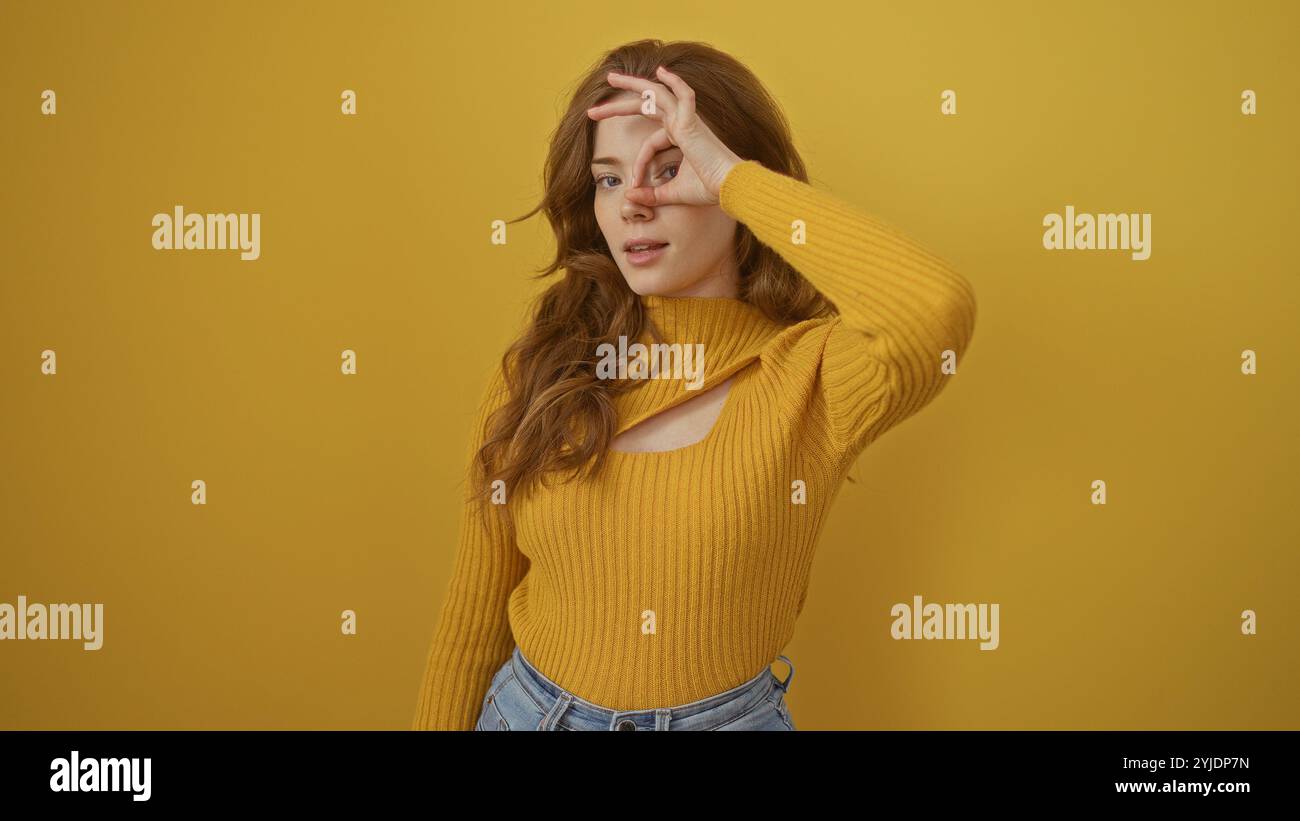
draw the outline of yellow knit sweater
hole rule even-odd
[[[791,638],[805,599],[819,531],[849,467],[867,444],[929,402],[941,390],[970,341],[976,316],[973,291],[966,279],[894,228],[827,193],[749,160],[733,167],[722,185],[719,205],[797,269],[837,306],[839,315],[782,326],[739,299],[642,296],[649,317],[669,340],[706,345],[704,385],[689,391],[682,380],[652,379],[616,398],[620,432],[735,375],[719,417],[705,439],[674,451],[633,453],[613,451],[598,476],[537,489],[507,503],[516,530],[513,538],[477,504],[465,505],[456,561],[427,660],[413,726],[417,729],[472,729],[494,671],[507,660],[515,644],[543,674],[585,700],[617,711],[669,707],[712,696],[751,679],[773,662]],[[480,407],[471,445],[477,449],[487,417],[505,398],[499,369]]]

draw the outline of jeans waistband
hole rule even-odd
[[[585,700],[564,689],[540,672],[524,656],[517,645],[512,653],[511,663],[515,677],[542,709],[554,711],[563,702],[562,710],[578,713],[589,719],[604,723],[619,719],[633,719],[640,717],[681,719],[708,711],[735,699],[756,702],[771,693],[775,687],[787,691],[795,670],[793,664],[785,655],[777,656],[790,667],[790,674],[783,680],[779,679],[766,667],[751,679],[724,692],[689,703],[672,707],[635,710],[615,710]]]

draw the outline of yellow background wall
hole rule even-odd
[[[1300,565],[1295,514],[1298,278],[1297,6],[1269,3],[843,3],[222,3],[0,3],[0,154],[4,164],[0,261],[0,602],[104,602],[105,646],[94,653],[69,640],[0,642],[0,728],[406,728],[453,555],[467,428],[491,366],[518,328],[553,239],[540,217],[510,229],[508,246],[490,245],[490,222],[524,213],[538,198],[546,142],[575,79],[607,48],[642,37],[704,40],[745,60],[784,105],[815,183],[895,223],[953,263],[974,283],[980,308],[974,341],[957,379],[933,405],[870,447],[841,493],[825,532],[791,656],[798,668],[789,699],[798,728],[1300,728]],[[261,259],[241,262],[237,252],[154,251],[150,218],[179,204],[196,211],[261,213]],[[1152,255],[1044,250],[1042,216],[1070,204],[1081,212],[1151,212]],[[929,602],[999,602],[1001,643],[891,640],[889,607],[920,594]],[[939,114],[942,90],[958,92],[957,116]],[[358,635],[340,635],[342,610],[358,612]],[[1259,635],[1241,635],[1242,610],[1258,612]],[[340,374],[342,350],[358,352],[358,375]],[[358,92],[357,116],[340,114],[342,90]],[[1241,374],[1241,351],[1258,352],[1259,374]],[[40,373],[44,348],[57,351],[58,375]],[[1240,113],[1242,90],[1257,92],[1258,115]],[[191,505],[191,481],[207,482],[207,505]],[[57,115],[39,112],[45,88],[57,91]],[[1091,504],[1093,480],[1107,481],[1107,505]]]

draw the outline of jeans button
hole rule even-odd
[[[634,722],[625,718],[619,722],[617,726],[617,730],[622,731],[636,731],[636,726]]]

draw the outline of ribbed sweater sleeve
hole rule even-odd
[[[509,658],[515,644],[508,618],[508,600],[528,569],[528,559],[517,548],[498,515],[510,515],[504,509],[491,510],[491,502],[465,502],[460,521],[459,543],[454,568],[436,627],[421,684],[413,729],[472,730],[493,673]],[[470,448],[465,465],[484,441],[487,419],[508,397],[501,369],[497,368],[482,399],[472,431]]]
[[[972,285],[943,261],[892,226],[801,180],[773,171],[752,159],[732,166],[720,189],[720,206],[790,264],[838,307],[839,315],[826,332],[818,376],[830,424],[829,434],[837,450],[856,454],[880,434],[922,408],[938,394],[949,376],[941,370],[944,351],[952,351],[959,361],[968,346],[974,327],[976,307]],[[804,242],[798,243],[795,220],[803,220]]]

